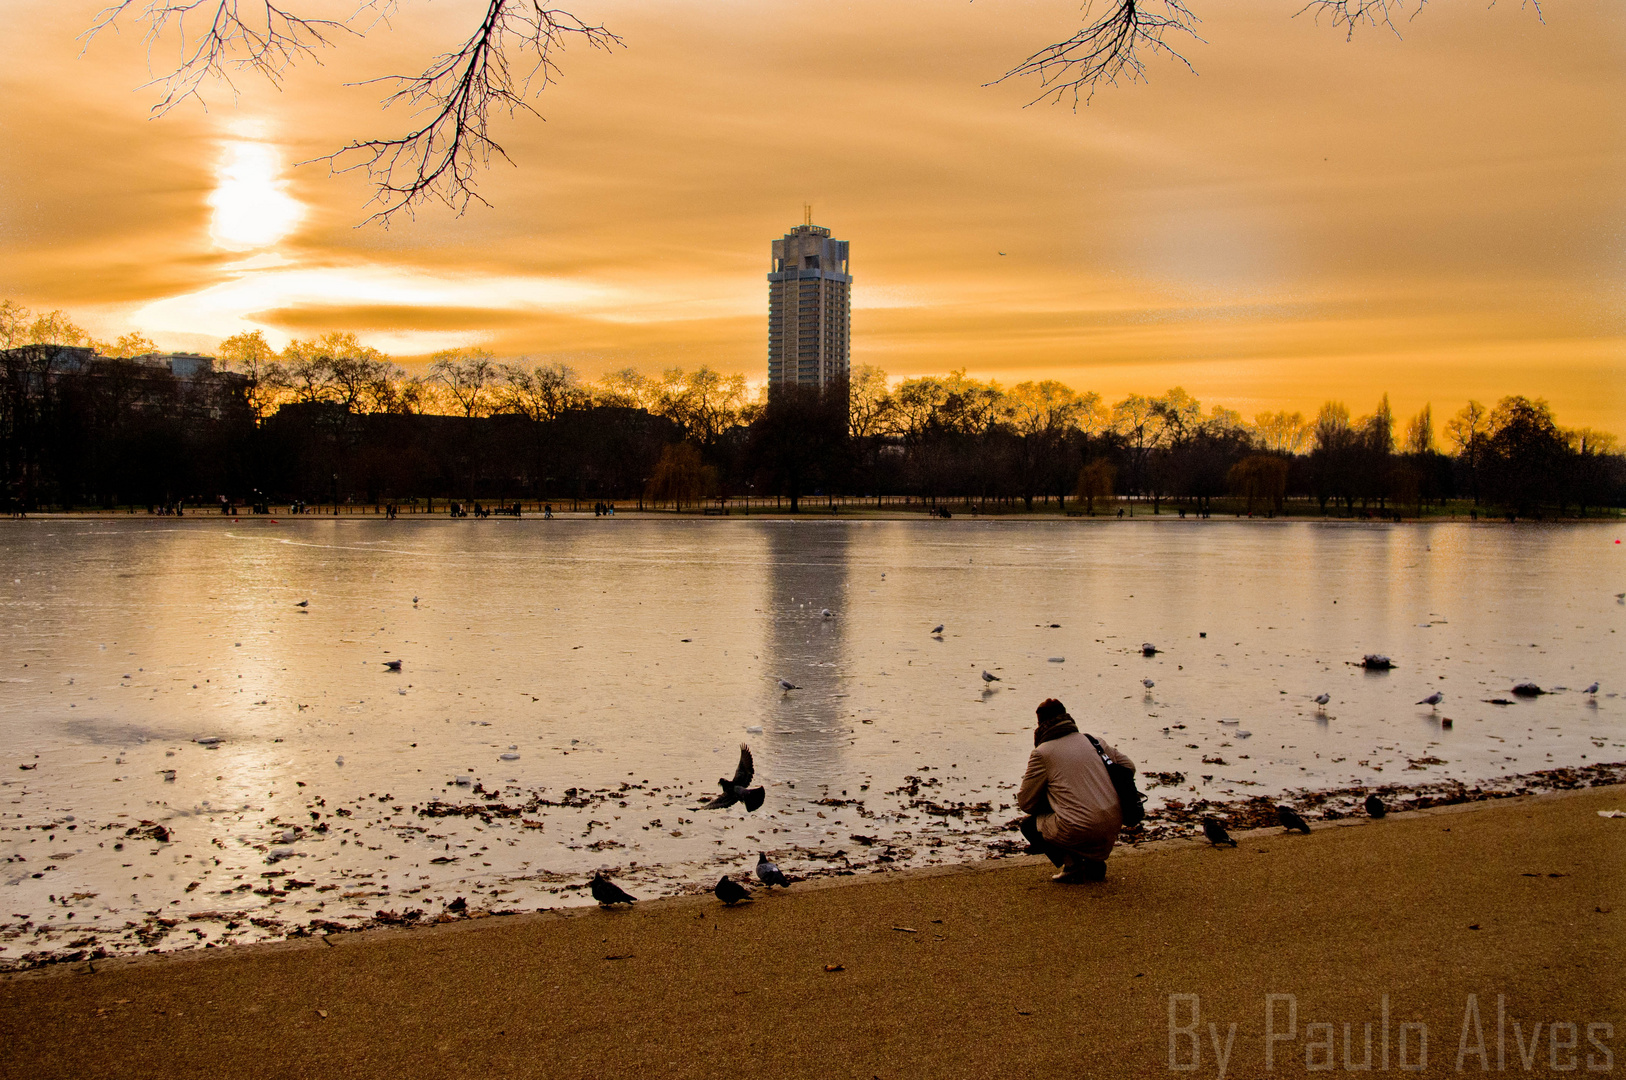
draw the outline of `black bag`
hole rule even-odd
[[[1099,741],[1092,735],[1086,735],[1105,765],[1119,799],[1123,826],[1128,829],[1138,827],[1145,819],[1144,803],[1146,796],[1138,791],[1135,781],[1135,774],[1132,769],[1117,762],[1107,755]]]

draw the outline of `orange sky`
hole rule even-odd
[[[71,312],[102,337],[137,328],[168,348],[207,348],[235,330],[263,327],[272,341],[349,328],[406,362],[455,343],[569,362],[591,378],[612,367],[712,366],[760,380],[765,373],[768,248],[813,203],[815,219],[852,243],[854,359],[900,376],[962,368],[1007,382],[1051,376],[1114,398],[1181,385],[1200,398],[1252,412],[1343,399],[1362,413],[1386,390],[1402,416],[1431,400],[1438,418],[1472,396],[1545,395],[1564,424],[1626,429],[1626,12],[1616,0],[1552,0],[1542,9],[1466,0],[1431,3],[1396,36],[1367,30],[1354,39],[1293,13],[1301,3],[1196,3],[1205,42],[1189,50],[1200,75],[1154,61],[1151,84],[1104,89],[1088,108],[1022,107],[1037,87],[980,85],[1079,23],[1076,0],[889,0],[885,4],[609,2],[571,8],[623,35],[628,48],[609,54],[573,49],[534,117],[498,125],[516,167],[494,166],[480,189],[496,206],[359,229],[364,182],[293,163],[406,123],[346,80],[417,68],[476,20],[481,0],[405,0],[393,23],[298,70],[281,94],[251,80],[154,121],[137,28],[79,47],[100,0],[4,0],[0,71],[0,298]]]

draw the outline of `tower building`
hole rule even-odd
[[[811,224],[809,211],[808,220],[772,242],[769,315],[769,388],[794,385],[824,386],[848,380],[850,369],[850,286],[848,242],[831,239],[830,229]]]

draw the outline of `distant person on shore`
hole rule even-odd
[[[1045,855],[1061,870],[1052,880],[1067,883],[1105,880],[1106,861],[1123,826],[1119,799],[1101,753],[1134,770],[1134,762],[1104,742],[1099,752],[1088,735],[1081,733],[1062,703],[1052,697],[1038,705],[1034,747],[1016,801],[1025,816],[1019,827],[1034,851]]]

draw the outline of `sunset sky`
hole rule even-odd
[[[1115,398],[1181,385],[1200,399],[1254,412],[1344,399],[1359,414],[1387,390],[1402,417],[1430,400],[1437,416],[1514,392],[1549,398],[1563,423],[1626,432],[1626,9],[1616,0],[1548,0],[1538,11],[1515,1],[1435,0],[1399,29],[1344,32],[1296,12],[1303,0],[1191,0],[1204,40],[1187,49],[1198,74],[1153,60],[1148,83],[1104,88],[1087,107],[1024,106],[1039,90],[1033,82],[982,85],[1081,24],[1077,0],[886,0],[880,2],[592,0],[567,7],[623,36],[625,50],[570,49],[534,116],[501,121],[495,130],[515,164],[495,164],[479,188],[494,206],[363,227],[366,180],[295,163],[408,125],[406,113],[378,111],[379,88],[344,84],[418,69],[477,23],[484,0],[403,0],[394,19],[294,70],[281,93],[250,77],[155,120],[139,25],[83,43],[101,0],[0,0],[0,299],[69,312],[102,338],[138,329],[165,347],[208,350],[230,333],[262,327],[271,341],[351,329],[410,366],[435,349],[467,344],[571,364],[590,378],[617,367],[701,366],[765,377],[768,246],[813,204],[814,220],[852,244],[854,360],[899,377],[962,368],[1006,383],[1049,376]],[[351,10],[342,0],[287,0],[298,10]],[[154,48],[154,68],[174,58],[173,39]]]

